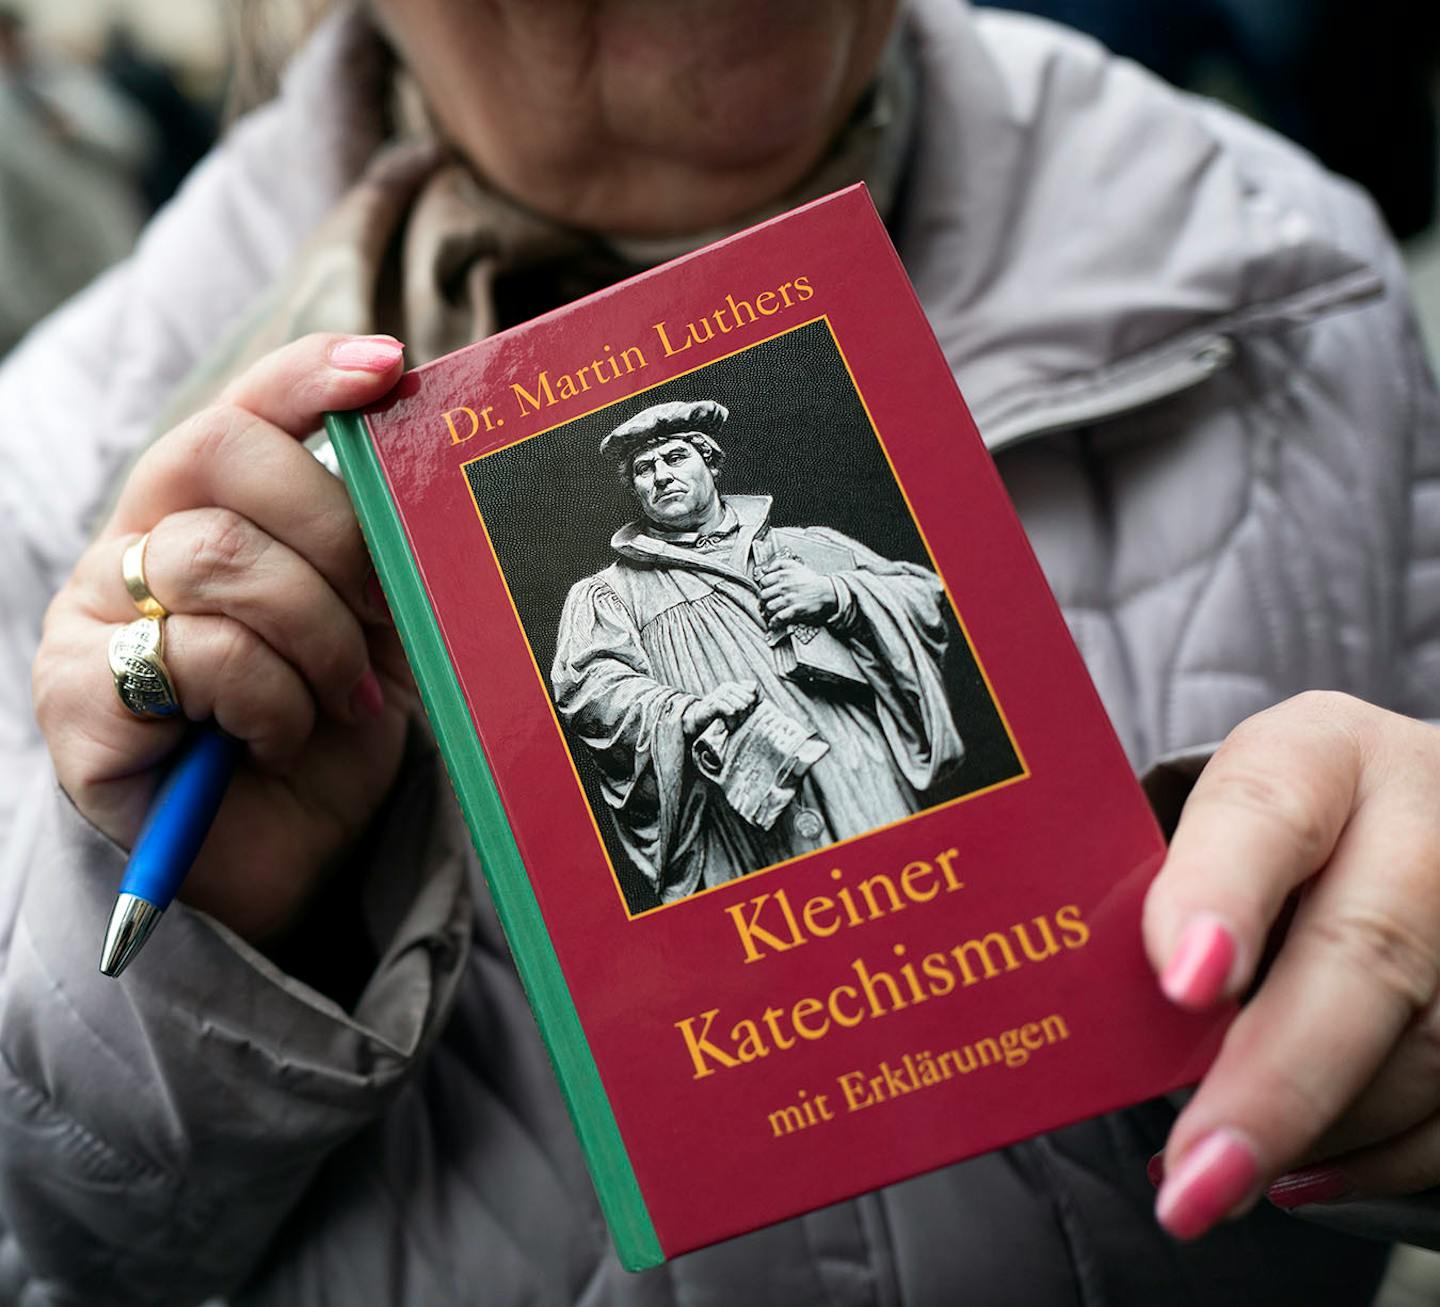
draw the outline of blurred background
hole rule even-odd
[[[237,66],[239,13],[256,13],[233,0],[0,0],[0,265],[6,269],[7,289],[0,301],[0,356],[38,319],[129,249],[146,217],[165,201],[213,141],[234,106],[264,95],[267,72],[300,30],[317,0],[268,0],[245,44],[263,55]],[[1440,358],[1440,225],[1436,224],[1440,94],[1440,5],[1433,0],[1040,0],[979,0],[1048,17],[1081,29],[1180,86],[1226,100],[1286,134],[1371,191],[1404,247],[1431,346]]]
[[[213,143],[230,78],[224,0],[187,0],[182,4],[140,0],[31,0],[30,4],[0,0],[0,265],[5,269],[6,291],[0,298],[0,354],[13,345],[30,325],[128,251],[146,217],[170,196],[186,173]]]

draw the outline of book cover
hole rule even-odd
[[[864,188],[852,187],[411,372],[380,405],[326,422],[624,1264],[632,1269],[1193,1081],[1212,1057],[1222,1023],[1179,1013],[1164,1001],[1143,956],[1138,917],[1164,845],[931,331]]]

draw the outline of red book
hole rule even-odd
[[[1222,1021],[1183,1015],[1164,1002],[1140,948],[1141,898],[1165,851],[1161,837],[887,236],[862,187],[821,200],[409,373],[381,405],[328,420],[371,549],[625,1264],[635,1268],[1196,1080],[1213,1053]]]

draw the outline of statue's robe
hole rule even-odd
[[[559,714],[599,769],[603,793],[626,853],[665,902],[903,818],[964,753],[940,675],[947,638],[943,589],[934,573],[913,564],[889,561],[839,532],[823,528],[771,528],[768,497],[730,496],[721,532],[706,538],[666,537],[645,523],[631,523],[612,539],[616,562],[572,587],[562,614],[551,681]],[[768,830],[745,821],[700,772],[680,726],[685,709],[724,681],[756,681],[761,696],[829,746],[799,782],[795,797]],[[850,649],[862,683],[839,691],[796,682],[779,674],[754,575],[756,563],[787,555],[810,564],[816,555],[826,560],[842,597],[841,618],[830,628]]]

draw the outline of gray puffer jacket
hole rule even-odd
[[[616,1266],[560,1098],[445,786],[419,745],[365,862],[361,916],[381,962],[348,1011],[180,906],[122,984],[97,976],[95,954],[124,859],[55,791],[23,686],[45,603],[80,551],[97,505],[177,383],[251,307],[375,145],[353,92],[354,25],[334,23],[311,44],[277,102],[244,121],[151,230],[136,255],[34,335],[0,372],[0,634],[7,673],[0,681],[0,1222],[0,1301],[39,1304],[187,1304],[214,1294],[271,1307],[474,1304],[682,1305],[1223,1303],[1228,1306],[1367,1302],[1392,1233],[1425,1234],[1422,1203],[1371,1214],[1376,1241],[1335,1234],[1265,1207],[1193,1246],[1174,1245],[1153,1226],[1144,1160],[1163,1140],[1173,1109],[1155,1102],[957,1166],[631,1277]],[[1440,408],[1417,341],[1395,255],[1365,199],[1277,140],[1223,110],[1183,98],[1079,39],[1025,19],[973,15],[956,0],[915,0],[912,14],[922,87],[918,139],[892,225],[907,266],[1137,770],[1200,752],[1245,716],[1306,687],[1335,687],[1424,716],[1440,716]]]

